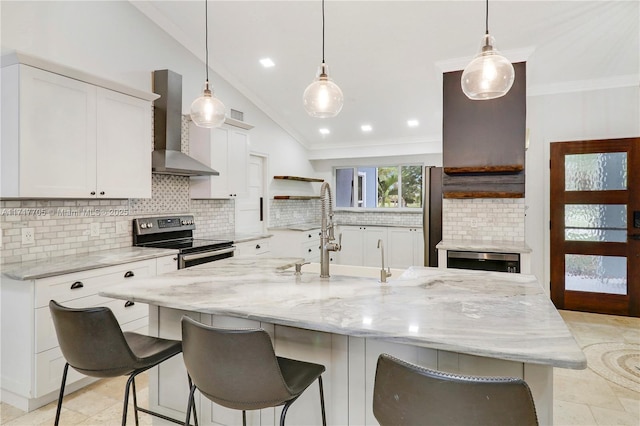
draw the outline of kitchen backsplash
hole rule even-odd
[[[321,201],[318,199],[310,200],[270,200],[269,227],[276,228],[300,224],[315,223],[319,224],[321,220]]]
[[[235,225],[233,200],[189,200],[189,177],[152,174],[152,199],[88,200],[0,200],[0,226],[2,233],[0,253],[2,264],[93,252],[132,246],[132,219],[137,217],[179,214],[194,214],[196,222],[196,238],[208,235],[233,232]],[[182,127],[182,151],[188,154],[188,121],[183,118]],[[32,228],[34,233],[34,244],[22,244],[22,228]]]
[[[271,200],[270,209],[270,218],[269,227],[276,228],[302,224],[320,224],[321,220],[321,201],[316,199],[311,200]],[[409,226],[422,227],[422,212],[400,211],[393,212],[389,211],[382,212],[366,211],[339,211],[334,211],[334,220],[335,224],[350,225]]]
[[[443,199],[443,240],[467,240],[523,242],[525,238],[525,199]]]
[[[338,211],[334,212],[334,222],[341,225],[397,226],[422,227],[422,220],[423,216],[422,211],[417,212],[402,210],[397,211],[389,211],[381,212],[365,211],[361,212],[353,211]]]

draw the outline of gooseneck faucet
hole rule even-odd
[[[381,259],[382,263],[380,273],[380,282],[383,283],[387,283],[386,279],[392,275],[390,271],[390,267],[387,267],[387,269],[385,272],[384,251],[383,239],[378,239],[377,248],[382,250],[381,251]]]
[[[333,218],[332,198],[330,186],[328,182],[323,182],[321,189],[321,232],[320,236],[321,262],[321,271],[320,278],[329,278],[329,266],[330,262],[329,253],[331,251],[340,251],[342,235],[340,234],[338,243],[335,242]]]

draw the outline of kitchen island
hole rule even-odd
[[[384,352],[429,368],[463,374],[514,376],[524,378],[532,389],[540,423],[552,424],[553,367],[580,369],[586,368],[586,358],[535,277],[528,275],[412,267],[382,285],[374,278],[340,275],[332,264],[332,278],[320,279],[318,274],[306,271],[297,277],[291,267],[300,259],[290,258],[236,257],[106,289],[100,295],[150,304],[150,332],[163,337],[180,338],[180,319],[184,314],[208,324],[226,327],[262,327],[271,334],[277,354],[325,364],[325,394],[329,424],[376,424],[371,408],[376,361],[379,354]],[[180,418],[186,407],[187,389],[183,361],[176,356],[150,377],[150,402],[157,409]],[[311,387],[291,408],[287,416],[291,424],[320,424],[317,387]],[[229,424],[238,422],[238,413],[220,407],[200,398],[201,424]],[[272,424],[280,411],[271,409],[248,413],[251,424]]]

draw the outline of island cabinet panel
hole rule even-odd
[[[553,377],[553,367],[447,351],[373,338],[349,336],[226,316],[211,315],[151,306],[150,311],[150,327],[153,335],[175,339],[180,338],[180,321],[183,314],[207,324],[230,328],[241,327],[249,328],[262,327],[271,335],[276,355],[322,364],[326,367],[323,379],[327,421],[328,425],[377,425],[372,408],[373,394],[378,357],[384,353],[423,367],[457,374],[483,376],[505,376],[522,378],[527,381],[535,401],[539,424],[552,425]],[[152,408],[178,419],[184,418],[188,396],[186,381],[186,373],[181,354],[160,365],[156,372],[150,375],[150,401]],[[318,384],[314,382],[289,409],[287,416],[287,424],[298,425],[321,425]],[[196,405],[201,425],[234,425],[241,423],[241,412],[221,407],[196,393]],[[282,407],[247,412],[247,424],[257,426],[278,424]]]
[[[308,362],[312,362],[324,365],[326,370],[323,376],[324,395],[326,407],[327,424],[332,425],[348,424],[348,337],[344,336],[299,328],[275,325],[275,350],[277,355]],[[314,382],[291,406],[287,412],[286,423],[294,425],[322,425],[319,390],[318,384]],[[275,413],[278,420],[283,407],[277,407]]]

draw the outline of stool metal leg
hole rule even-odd
[[[187,407],[186,419],[184,424],[185,426],[189,426],[190,419],[191,413],[191,409],[193,406],[194,410],[194,415],[195,413],[195,409],[194,394],[196,389],[195,385],[191,384],[190,389]],[[189,378],[189,382],[191,383],[191,381]]]
[[[135,374],[131,377],[133,378],[132,382],[133,392],[134,411],[134,415],[135,421],[136,426],[139,426],[138,410],[137,403],[137,394],[135,380]]]
[[[246,411],[244,410],[242,410],[243,422],[243,426],[246,426]]]
[[[321,407],[322,418],[322,422],[323,426],[326,426],[326,422],[325,405],[324,401],[323,384],[322,377],[320,376],[319,375],[318,379],[320,395]]]
[[[55,416],[54,426],[58,426],[61,412],[62,400],[63,400],[64,392],[69,364],[65,362],[61,384],[60,392],[57,405],[56,418]]]
[[[134,379],[135,375],[132,374],[128,379],[125,388],[124,402],[123,411],[122,422],[122,426],[126,426],[126,423],[128,407],[129,392],[131,387],[132,382]]]
[[[197,415],[195,402],[195,398],[193,398],[193,399],[190,403],[192,406],[193,407],[194,419],[195,426],[199,426],[198,421]],[[194,386],[192,382],[191,377],[188,375],[187,374],[189,386],[190,390]],[[189,421],[188,417],[187,419],[187,423]]]

